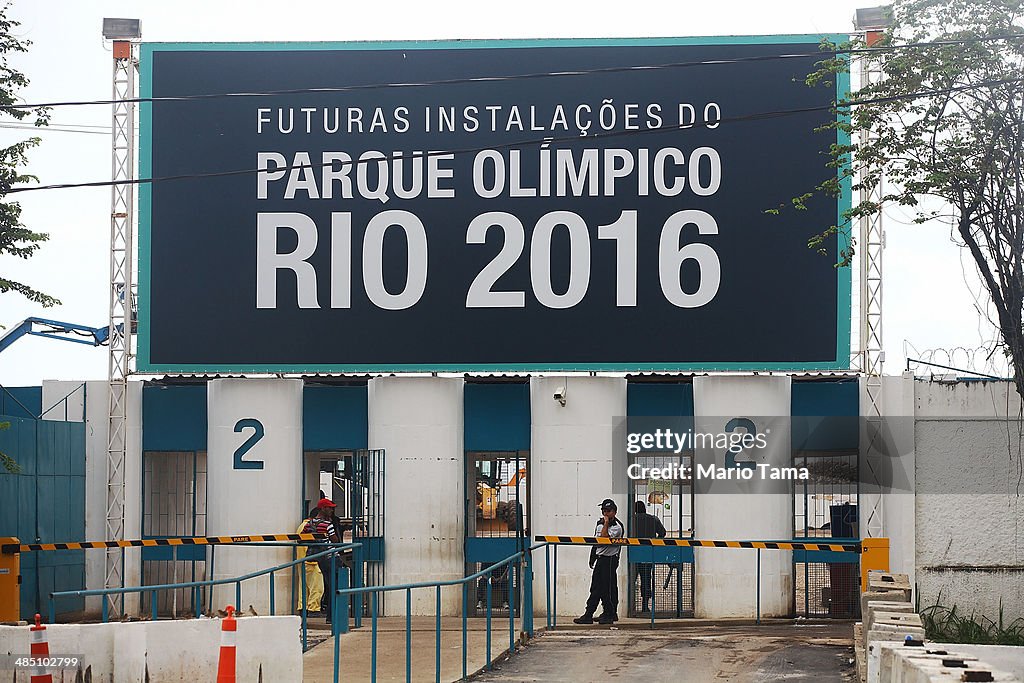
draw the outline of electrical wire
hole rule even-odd
[[[771,119],[794,115],[892,102],[938,96],[975,89],[1024,82],[1023,77],[980,82],[952,88],[934,89],[899,95],[861,100],[849,100],[837,103],[783,110],[777,110],[732,117],[723,117],[713,122],[718,124]],[[529,139],[476,147],[420,152],[409,156],[429,157],[475,153],[487,150],[499,150],[550,144],[636,136],[683,130],[712,121],[705,119],[683,125],[596,133],[585,136],[578,135]],[[111,181],[98,181],[75,183],[65,183],[9,188],[7,194],[47,190],[153,184],[159,182],[227,177],[268,172],[268,168],[252,168],[204,173],[195,173]],[[382,158],[374,158],[321,164],[292,164],[273,168],[274,171],[333,167],[334,163],[349,168],[363,164],[380,163]],[[406,158],[400,154],[396,158]]]
[[[874,54],[902,50],[970,44],[983,42],[1024,40],[1024,34],[1007,34],[1005,35],[913,43],[893,46],[828,50],[820,50],[813,52],[766,55],[709,60],[577,70],[527,73],[503,76],[486,76],[412,82],[379,83],[347,86],[303,88],[263,91],[201,94],[142,98],[64,101],[60,101],[26,104],[13,104],[0,107],[0,112],[15,109],[34,109],[73,106],[108,105],[134,103],[174,102],[243,97],[264,97],[303,94],[324,94],[400,88],[413,88],[467,84],[492,83],[534,79],[685,68],[816,57],[826,58],[830,56],[867,53]]]
[[[0,128],[4,129],[25,130],[30,130],[40,132],[49,132],[47,131],[90,134],[111,135],[110,126],[91,126],[73,127],[75,124],[49,124],[42,126],[36,126],[32,124],[22,124],[6,122],[0,122]],[[90,128],[97,128],[100,130],[93,130]]]

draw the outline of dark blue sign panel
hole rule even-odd
[[[139,372],[241,371],[838,369],[849,366],[850,272],[835,267],[839,246],[833,239],[823,255],[807,248],[807,237],[835,224],[841,208],[835,199],[815,198],[803,212],[764,214],[828,178],[827,152],[836,135],[813,131],[828,121],[836,89],[802,84],[816,61],[817,36],[595,41],[311,44],[150,44],[142,51],[143,98],[140,175],[156,180],[141,192]]]

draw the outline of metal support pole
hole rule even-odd
[[[884,356],[882,318],[884,229],[882,211],[860,218],[859,270],[860,284],[860,347],[867,403],[863,413],[866,417],[867,444],[862,444],[865,481],[869,484],[869,489],[861,504],[867,513],[864,519],[863,528],[869,538],[885,536],[884,509],[881,487],[884,461],[877,441],[883,413],[882,370]],[[883,76],[880,66],[875,61],[879,57],[866,55],[858,58],[860,84],[861,88],[877,83]],[[880,179],[878,183],[860,188],[859,201],[880,203],[884,193],[884,182]],[[863,129],[860,133],[859,144],[866,145],[872,140],[873,132]]]
[[[117,540],[124,538],[125,478],[125,460],[128,410],[127,379],[130,373],[134,257],[132,235],[133,189],[135,132],[135,46],[127,41],[115,41],[114,47],[112,109],[112,170],[108,308],[109,312],[108,399],[108,421],[106,471],[106,539]],[[104,588],[119,588],[124,586],[124,549],[116,548],[106,550]],[[121,594],[111,595],[110,607],[116,617],[123,614],[123,598]]]
[[[759,547],[756,551],[757,560],[756,577],[756,622],[759,626],[761,622],[760,616],[761,588],[761,564],[760,560],[761,556],[761,550]]]
[[[406,667],[406,682],[411,683],[411,589],[406,588],[406,641],[405,645]]]

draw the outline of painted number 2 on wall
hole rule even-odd
[[[244,457],[265,435],[264,425],[256,418],[244,418],[237,421],[234,427],[234,432],[240,433],[247,429],[253,429],[252,433],[234,452],[234,459],[233,468],[237,470],[244,470],[253,469],[260,470],[264,469],[264,460],[245,460]]]

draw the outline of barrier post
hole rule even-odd
[[[761,550],[759,547],[756,552],[757,557],[756,580],[756,624],[760,625],[761,621],[760,616],[761,580],[760,581],[761,567],[760,559],[761,555]]]
[[[362,544],[356,544],[352,549],[352,578],[351,585],[355,588],[362,588],[364,585],[364,569],[363,548]],[[362,625],[363,601],[363,593],[356,593],[352,595],[354,618],[354,627],[359,629]]]
[[[532,556],[530,551],[526,549],[523,581],[522,628],[530,638],[534,635],[533,594],[533,579]]]
[[[221,640],[216,683],[236,683],[236,642],[237,622],[234,617],[235,607],[229,604],[226,608],[227,617],[222,620]]]
[[[441,663],[441,587],[439,584],[436,588],[435,613],[435,683],[440,683]]]
[[[467,604],[468,584],[464,582],[462,584],[462,679],[467,678]]]
[[[411,593],[411,588],[406,588],[406,641],[405,645],[406,669],[406,679],[407,683],[411,682]]]
[[[5,552],[0,553],[0,622],[15,622],[19,620],[20,614],[20,554],[16,552]],[[12,546],[16,549],[21,541],[16,537],[0,537],[0,545],[7,546]]]
[[[890,539],[885,537],[878,538],[865,538],[861,540],[861,584],[862,592],[867,591],[868,571],[879,570],[888,572],[890,568],[889,561]]]
[[[487,576],[486,591],[486,666],[487,670],[492,670],[491,653],[491,634],[492,602],[492,585],[491,580],[493,577],[493,571],[490,571]]]
[[[347,567],[341,567],[338,574],[338,583],[335,594],[332,599],[332,634],[336,639],[339,634],[349,632],[349,607],[350,597],[348,593],[337,593],[349,588],[349,572]]]
[[[551,629],[553,625],[551,616],[552,612],[551,589],[551,548],[550,544],[545,544],[545,576],[546,610],[546,628]]]

